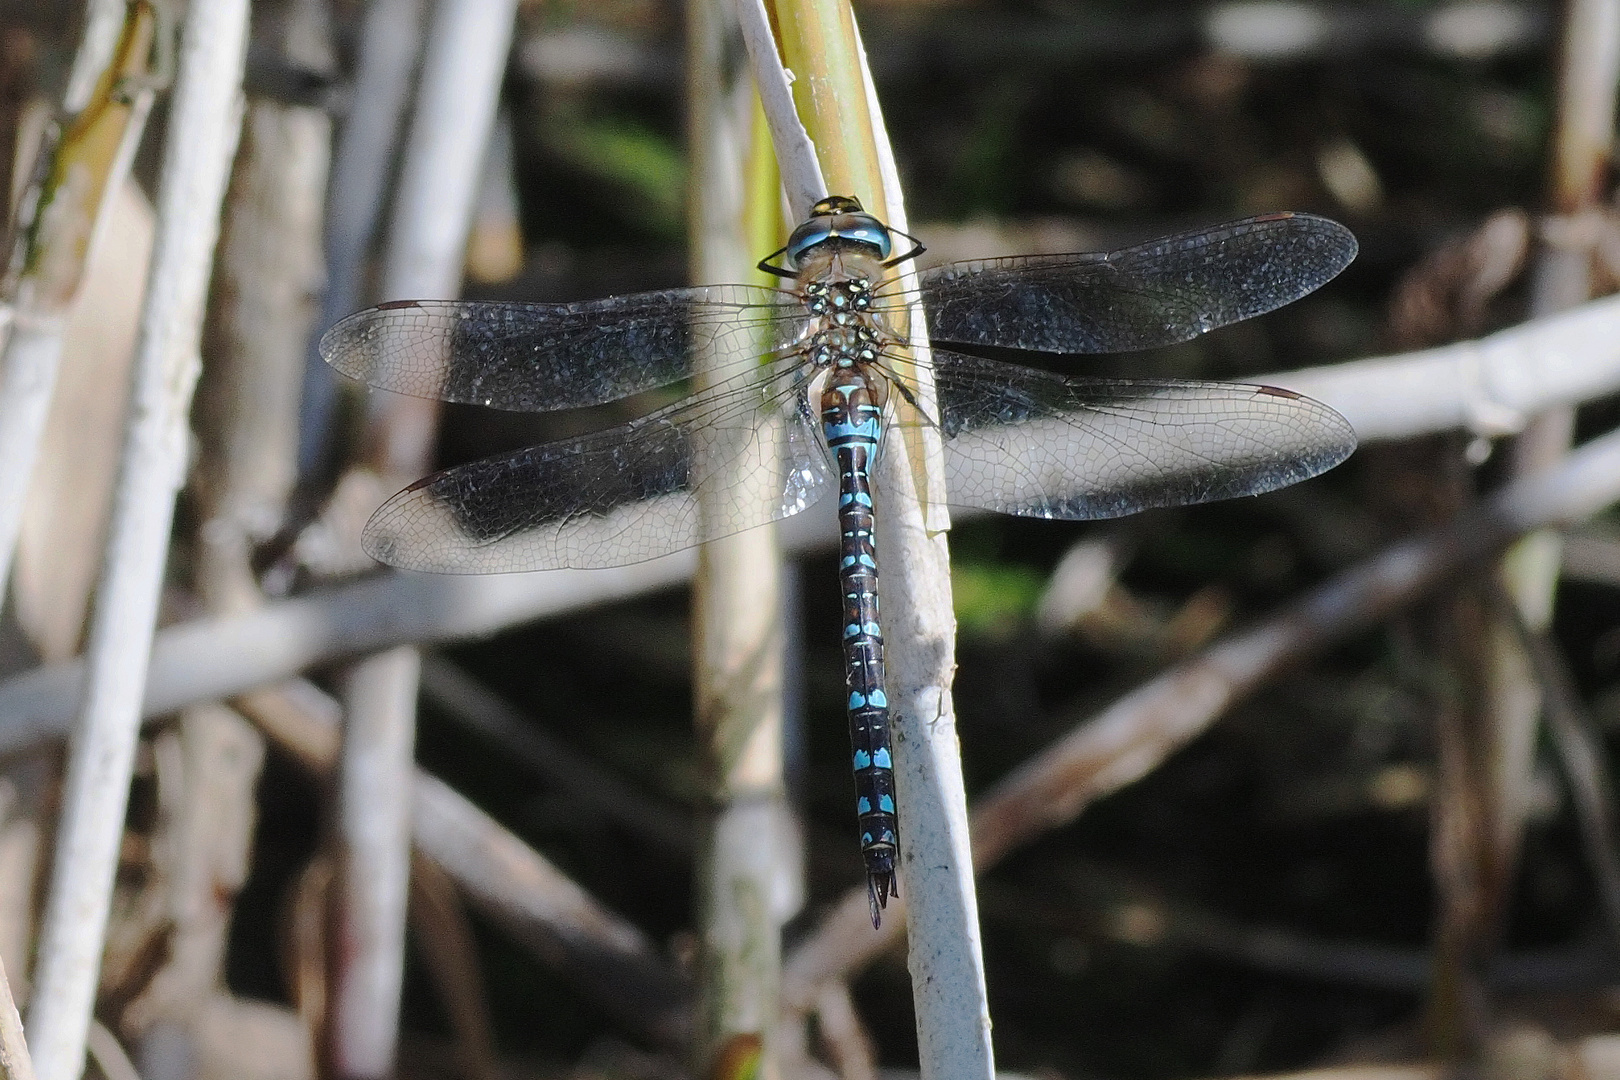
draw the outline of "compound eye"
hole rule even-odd
[[[784,256],[785,263],[794,270],[802,269],[808,252],[819,245],[834,240],[871,247],[879,259],[888,259],[892,249],[892,240],[888,229],[876,218],[864,212],[852,211],[815,216],[798,226],[790,237]]]
[[[819,217],[808,220],[797,227],[789,239],[783,260],[793,269],[801,269],[804,256],[808,251],[837,234],[837,230],[833,227],[831,218]]]
[[[879,259],[888,259],[892,250],[892,241],[888,228],[871,215],[863,213],[848,214],[840,223],[838,233],[840,237],[874,247],[877,251]]]

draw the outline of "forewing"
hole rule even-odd
[[[759,370],[742,375],[674,406],[619,427],[468,464],[430,476],[390,499],[370,520],[363,535],[364,549],[376,559],[401,568],[447,573],[490,573],[618,566],[647,560],[797,513],[822,497],[832,482],[824,448],[814,436],[813,419],[790,377]]]
[[[711,342],[720,368],[755,360],[796,342],[802,326],[802,309],[789,294],[766,288],[725,285],[651,292],[563,305],[445,301],[401,301],[367,309],[341,320],[321,338],[320,353],[335,370],[379,388],[413,396],[520,411],[546,411],[599,404],[683,379],[691,374],[697,345]]]
[[[1336,276],[1354,258],[1358,245],[1349,230],[1331,220],[1304,214],[1273,214],[1164,238],[1110,253],[1026,256],[950,264],[924,273],[920,287],[933,340],[1062,353],[1098,353],[1144,349],[1185,341],[1209,330],[1268,312],[1308,294]]]
[[[945,444],[948,492],[951,503],[1019,515],[1059,519],[1113,518],[1150,508],[1201,503],[1270,491],[1307,479],[1337,465],[1355,449],[1355,434],[1344,417],[1322,403],[1277,388],[1211,382],[1082,380],[935,350],[934,362]]]

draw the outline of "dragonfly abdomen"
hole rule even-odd
[[[884,684],[883,640],[880,627],[873,511],[869,467],[882,430],[882,387],[857,367],[833,368],[822,394],[822,428],[839,470],[840,572],[844,615],[843,646],[859,825],[874,927],[889,896],[898,894],[895,876],[898,842],[888,704]]]

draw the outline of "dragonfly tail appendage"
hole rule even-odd
[[[869,860],[868,871],[869,905],[873,928],[878,929],[881,925],[881,914],[891,896],[898,897],[898,880],[893,868],[892,853],[886,861],[887,867],[881,870],[873,869]]]

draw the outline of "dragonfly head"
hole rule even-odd
[[[816,203],[809,218],[795,229],[786,247],[785,260],[788,266],[796,270],[802,269],[807,255],[813,250],[824,245],[865,249],[880,260],[886,260],[892,252],[892,243],[889,229],[874,216],[865,212],[856,198],[841,196],[831,196]]]

